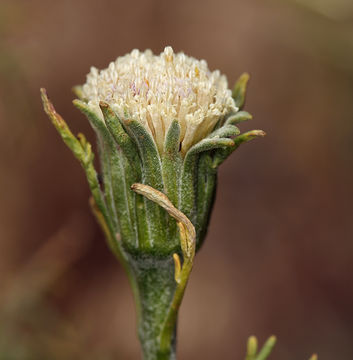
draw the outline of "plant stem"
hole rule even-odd
[[[161,334],[164,326],[172,303],[176,288],[176,284],[174,276],[174,266],[173,257],[165,259],[147,258],[142,258],[134,259],[133,265],[138,291],[136,302],[140,304],[140,310],[138,316],[139,338],[141,343],[144,360],[171,360],[176,359],[175,351],[176,339],[176,328],[168,344],[161,347]]]

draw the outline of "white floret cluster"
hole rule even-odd
[[[190,147],[209,134],[219,120],[229,113],[237,110],[225,76],[220,74],[218,70],[211,72],[208,68],[206,61],[197,59],[187,56],[182,52],[175,54],[169,45],[159,56],[155,55],[149,50],[142,52],[135,49],[129,54],[118,58],[109,64],[108,68],[100,71],[93,67],[87,77],[87,81],[82,88],[83,96],[88,102],[89,106],[101,114],[99,107],[99,101],[107,102],[123,121],[134,119],[143,124],[153,137],[160,153],[162,153],[166,133],[172,121],[177,118],[181,129],[181,150],[184,155]]]

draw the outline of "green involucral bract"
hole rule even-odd
[[[240,144],[264,135],[263,131],[255,130],[242,134],[235,125],[243,121],[251,119],[251,115],[244,111],[230,113],[220,119],[211,133],[188,149],[184,155],[181,151],[181,130],[178,120],[172,121],[166,133],[163,149],[159,151],[154,139],[138,119],[133,117],[123,122],[108,103],[100,102],[100,113],[92,109],[82,96],[80,88],[76,86],[75,91],[81,98],[73,103],[88,119],[97,136],[97,145],[103,180],[102,187],[98,182],[93,163],[94,156],[90,145],[83,136],[75,137],[48,99],[45,90],[42,88],[42,98],[45,110],[66,144],[71,150],[84,168],[92,194],[91,204],[97,219],[103,229],[109,245],[114,254],[119,258],[128,274],[133,289],[138,311],[139,333],[144,359],[175,359],[175,338],[177,314],[192,266],[195,250],[199,249],[205,237],[214,199],[217,180],[217,168]],[[241,110],[244,103],[248,75],[241,76],[233,91],[234,104]]]

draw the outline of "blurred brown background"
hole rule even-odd
[[[0,0],[0,199],[0,360],[139,359],[139,349],[135,334],[135,317],[130,289],[120,266],[109,252],[88,207],[89,191],[80,167],[42,112],[38,88],[44,86],[60,112],[75,132],[82,131],[94,142],[94,136],[85,119],[72,105],[71,86],[83,83],[91,65],[104,69],[111,60],[136,48],[150,48],[158,54],[167,45],[192,56],[206,59],[211,69],[219,69],[227,75],[231,86],[244,70],[252,75],[246,107],[254,116],[253,122],[241,126],[242,130],[259,127],[268,133],[267,137],[242,147],[221,167],[217,199],[206,243],[198,256],[182,308],[179,329],[179,359],[244,359],[246,337],[255,333],[262,341],[274,332],[279,340],[271,359],[306,360],[315,350],[320,360],[353,359],[353,214],[352,209],[353,185],[353,2],[349,0],[246,0],[113,1],[105,0],[48,1],[42,0]]]

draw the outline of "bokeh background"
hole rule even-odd
[[[241,125],[242,130],[260,128],[267,132],[267,137],[243,146],[220,168],[218,193],[207,240],[198,257],[181,311],[178,351],[180,359],[244,359],[246,337],[255,333],[262,343],[270,334],[277,334],[278,342],[271,359],[306,360],[315,351],[321,360],[353,359],[353,141],[353,2],[349,0],[177,0],[114,1],[104,0],[0,0],[0,297],[0,360],[92,360],[139,359],[140,354],[135,332],[135,316],[131,292],[121,267],[109,252],[88,206],[89,193],[83,172],[42,111],[38,89],[45,86],[57,109],[75,132],[82,131],[94,142],[94,136],[86,120],[72,105],[71,86],[84,83],[91,64],[103,69],[111,60],[136,48],[150,48],[158,54],[167,45],[192,56],[206,59],[211,69],[219,69],[227,75],[231,86],[244,70],[252,75],[245,108],[255,116],[251,123]]]

